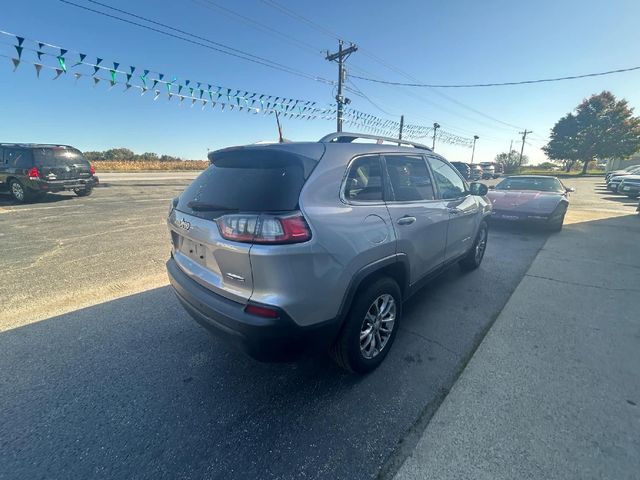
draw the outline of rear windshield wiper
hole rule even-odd
[[[236,208],[231,208],[220,205],[207,203],[203,202],[193,201],[187,202],[187,207],[195,211],[240,211]]]

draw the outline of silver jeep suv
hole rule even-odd
[[[310,351],[330,350],[337,363],[349,371],[363,373],[378,367],[392,346],[401,319],[403,302],[447,266],[457,262],[465,271],[479,267],[487,245],[487,219],[491,209],[485,184],[467,183],[447,161],[423,145],[391,139],[357,134],[335,133],[314,142],[243,146],[214,151],[208,156],[211,164],[171,205],[168,220],[173,248],[167,267],[170,281],[184,307],[198,322],[260,360],[285,360]]]

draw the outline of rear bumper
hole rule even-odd
[[[336,338],[340,325],[339,319],[330,320],[308,327],[300,327],[283,311],[278,319],[265,318],[245,313],[243,304],[232,301],[209,290],[197,283],[182,271],[174,259],[170,258],[166,264],[170,282],[179,300],[190,315],[199,323],[213,334],[243,351],[254,359],[262,361],[286,361],[295,359],[308,354],[313,354],[328,349]]]
[[[51,180],[53,181],[38,179],[29,181],[27,187],[33,190],[41,192],[58,192],[67,190],[84,189],[90,189],[95,187],[99,182],[98,177],[93,176],[93,177],[85,179],[65,180]]]
[[[640,195],[640,185],[625,185],[621,187],[623,188],[618,188],[618,193],[619,193],[630,196],[636,196]]]

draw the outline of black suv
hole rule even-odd
[[[61,145],[33,144],[14,144],[0,143],[0,189],[7,190],[16,201],[20,203],[37,199],[46,193],[72,190],[79,196],[86,196],[91,194],[93,188],[98,182],[94,169],[79,150],[69,146]]]
[[[455,162],[450,162],[452,166],[454,166],[460,173],[464,178],[465,180],[469,180],[471,177],[471,167],[467,164],[463,162],[459,162],[453,161]]]

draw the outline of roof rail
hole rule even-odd
[[[389,137],[375,135],[343,132],[335,132],[322,137],[318,142],[325,143],[329,143],[333,142],[338,143],[351,143],[357,139],[368,139],[375,140],[380,142],[384,141],[398,144],[399,145],[407,145],[419,149],[431,151],[431,149],[425,145],[418,143],[401,139],[396,139]]]

